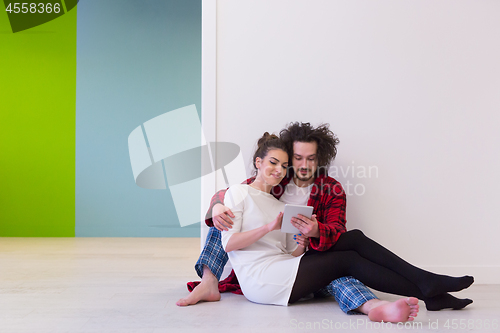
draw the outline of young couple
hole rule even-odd
[[[346,196],[339,182],[327,175],[327,168],[336,155],[338,140],[325,124],[314,128],[308,123],[292,123],[277,136],[266,133],[258,142],[258,147],[252,159],[257,175],[243,183],[214,194],[206,223],[211,226],[205,246],[195,268],[202,281],[188,297],[178,301],[176,305],[183,306],[195,304],[200,301],[219,301],[218,281],[229,256],[244,295],[251,301],[266,304],[289,305],[312,293],[335,296],[342,310],[349,314],[356,312],[367,314],[371,320],[391,322],[412,321],[419,311],[418,299],[424,300],[428,310],[436,311],[447,308],[460,309],[473,302],[469,299],[458,299],[448,293],[468,288],[473,282],[472,276],[452,277],[427,272],[408,263],[366,236],[359,230],[346,231],[345,218]],[[298,236],[280,232],[283,208],[286,203],[314,206],[314,214],[310,219],[301,215],[292,219],[292,224],[302,232]],[[379,300],[365,285],[380,291],[409,297],[390,302]]]

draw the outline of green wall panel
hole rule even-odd
[[[76,32],[77,8],[58,18],[42,25],[13,34],[2,2],[0,17],[0,197],[0,236],[17,236],[56,237],[74,236],[75,216],[75,119],[76,97]]]

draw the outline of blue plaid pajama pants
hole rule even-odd
[[[358,280],[350,276],[346,276],[335,280],[325,287],[315,293],[315,297],[327,297],[334,296],[342,311],[348,314],[360,314],[354,310],[369,300],[377,298],[367,287]],[[200,279],[203,275],[203,265],[207,266],[218,280],[220,280],[221,275],[229,257],[222,247],[221,238],[221,232],[212,226],[208,233],[205,245],[201,254],[195,266],[195,269]]]

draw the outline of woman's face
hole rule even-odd
[[[284,151],[280,149],[270,149],[265,157],[262,159],[258,157],[256,159],[256,166],[258,171],[257,178],[260,178],[265,184],[273,186],[279,184],[286,174],[287,169],[288,165],[288,154]]]

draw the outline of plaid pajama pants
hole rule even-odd
[[[335,280],[325,287],[315,293],[315,297],[327,297],[334,296],[342,311],[348,314],[360,314],[354,310],[369,300],[377,298],[367,287],[358,280],[350,276],[346,276]],[[194,268],[201,279],[203,272],[203,265],[207,266],[219,281],[224,268],[228,260],[228,257],[222,246],[221,239],[221,232],[212,226],[208,233],[205,245],[201,254]]]

